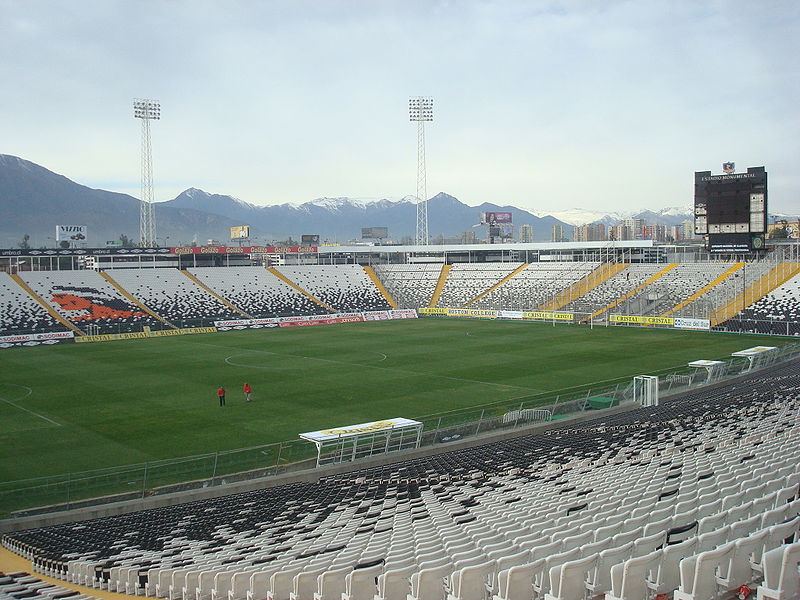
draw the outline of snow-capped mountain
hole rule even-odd
[[[693,209],[690,205],[685,207],[672,207],[661,209],[657,211],[645,210],[622,212],[608,212],[578,208],[556,211],[536,211],[537,216],[551,216],[571,225],[578,226],[591,223],[602,223],[608,226],[616,225],[626,218],[640,218],[646,220],[649,224],[678,225],[684,221],[693,219]]]
[[[534,211],[536,215],[541,217],[550,216],[571,225],[578,226],[590,223],[601,222],[607,224],[613,224],[628,215],[621,213],[590,210],[579,208],[570,209],[555,211]]]
[[[319,234],[323,240],[343,242],[360,238],[362,228],[388,226],[391,240],[400,241],[414,236],[416,225],[416,200],[413,196],[378,198],[323,197],[302,203],[259,206],[228,195],[211,193],[190,187],[174,199],[156,204],[157,234],[173,244],[194,239],[202,242],[208,239],[227,240],[230,226],[250,225],[252,239],[263,241],[297,239],[304,234]],[[139,200],[127,195],[87,188],[31,162],[16,157],[0,154],[0,247],[14,246],[23,234],[30,234],[37,244],[51,237],[53,225],[61,223],[88,224],[93,243],[102,244],[123,234],[136,240],[138,229]],[[649,224],[677,225],[694,218],[691,206],[624,212],[591,210],[580,208],[552,211],[530,211],[513,206],[484,203],[478,206],[468,206],[449,194],[441,192],[428,200],[429,230],[431,241],[442,237],[457,238],[464,232],[474,232],[481,238],[486,236],[486,227],[474,229],[482,212],[511,212],[516,232],[523,225],[532,225],[534,241],[550,241],[553,225],[564,225],[567,238],[571,237],[573,226],[598,222],[611,226],[629,217],[641,218]],[[793,219],[796,215],[775,215],[770,217]]]

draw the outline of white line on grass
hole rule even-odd
[[[0,401],[4,402],[18,409],[28,413],[44,420],[57,426],[61,426],[63,425],[41,414],[35,412],[17,404],[1,396],[0,397]],[[19,387],[27,391],[20,397],[14,399],[21,400],[31,395],[32,395],[32,389],[26,386],[15,384],[1,384],[4,385]]]
[[[359,363],[354,363],[329,359],[288,354],[284,354],[270,351],[250,349],[246,351],[284,357],[329,363],[346,365],[392,372],[411,374],[417,376],[430,377],[483,385],[498,387],[508,389],[518,389],[536,392],[540,392],[539,388],[530,388],[519,386],[489,382],[449,376],[428,373]],[[224,346],[199,342],[192,342],[194,344],[221,348],[232,349],[228,346]],[[240,354],[227,356],[224,360],[227,364],[231,364],[227,360],[242,355]],[[254,365],[236,365],[251,367]]]

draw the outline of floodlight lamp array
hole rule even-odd
[[[426,97],[417,97],[409,99],[409,117],[410,121],[433,121],[433,99]]]
[[[133,104],[135,118],[148,119],[160,119],[160,103],[153,100],[136,99]]]

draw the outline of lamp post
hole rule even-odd
[[[142,120],[141,137],[141,194],[140,217],[140,247],[153,247],[157,245],[153,205],[154,199],[152,157],[150,135],[150,120],[160,120],[160,103],[156,101],[147,99],[135,99],[133,103],[134,117]]]
[[[433,99],[428,97],[412,97],[409,101],[409,120],[417,123],[418,152],[416,197],[417,201],[416,236],[415,244],[420,245],[429,245],[426,182],[425,137],[424,128],[424,122],[433,122]]]

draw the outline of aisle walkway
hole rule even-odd
[[[63,588],[72,589],[99,599],[110,600],[129,600],[134,597],[122,594],[99,590],[73,584],[57,579],[42,575],[33,571],[31,561],[23,558],[0,546],[0,572],[7,573],[19,572],[22,571],[42,580],[59,586]]]

